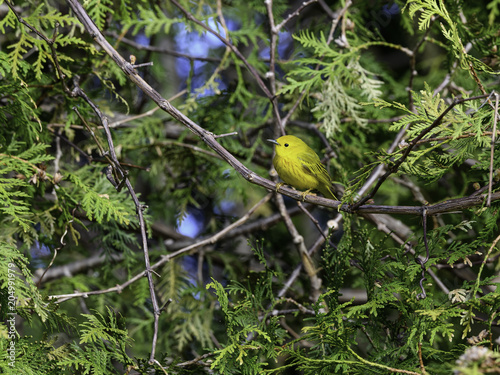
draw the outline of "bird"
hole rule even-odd
[[[276,139],[268,139],[268,141],[275,144],[275,156],[273,160],[273,164],[280,178],[287,184],[299,190],[307,190],[302,193],[303,201],[308,193],[312,190],[317,190],[323,194],[326,198],[337,200],[333,192],[333,183],[331,178],[325,167],[321,162],[316,152],[307,145],[304,141],[297,137],[292,135],[285,135]],[[284,184],[280,182],[277,186],[276,191]]]

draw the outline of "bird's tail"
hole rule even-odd
[[[342,197],[344,193],[344,186],[343,186],[339,184],[333,184],[330,186],[325,186],[327,187],[321,189],[320,192],[327,198],[335,200],[340,200],[339,198],[343,198]],[[339,197],[338,199],[337,196]]]

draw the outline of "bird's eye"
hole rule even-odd
[[[290,145],[287,143],[285,143],[284,146],[287,147]]]

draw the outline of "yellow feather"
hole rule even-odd
[[[326,169],[321,162],[317,154],[304,142],[299,138],[291,135],[287,135],[274,140],[268,140],[276,145],[276,154],[273,160],[273,164],[279,176],[285,183],[294,187],[300,190],[310,190],[314,189],[319,191],[326,197],[332,199],[337,199],[333,193],[332,182],[331,178]]]

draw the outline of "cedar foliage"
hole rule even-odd
[[[215,134],[238,133],[218,141],[257,175],[269,177],[273,148],[266,140],[279,133],[275,111],[247,66],[252,66],[276,97],[281,118],[289,115],[286,131],[304,139],[324,157],[335,180],[345,186],[342,203],[352,204],[377,167],[401,164],[373,196],[374,203],[389,206],[386,217],[308,207],[324,230],[327,220],[342,214],[342,227],[332,230],[313,258],[322,285],[315,297],[313,277],[303,269],[290,285],[285,284],[302,261],[292,236],[278,213],[279,199],[266,200],[245,222],[212,241],[197,245],[240,219],[269,192],[245,180],[202,141],[152,103],[93,41],[64,2],[17,1],[12,5],[25,24],[0,0],[0,280],[0,371],[7,374],[218,373],[222,374],[291,373],[318,374],[347,373],[475,374],[499,372],[498,288],[498,202],[494,200],[461,210],[430,216],[396,215],[395,206],[422,207],[485,192],[493,165],[493,192],[498,191],[499,145],[492,145],[495,97],[462,101],[436,121],[454,101],[489,93],[498,86],[499,0],[473,2],[429,0],[337,2],[312,2],[307,6],[288,1],[179,1],[180,6],[212,30],[213,34],[186,17],[174,1],[88,0],[83,5],[95,24],[123,56],[135,55],[137,63],[154,62],[152,66],[137,68],[145,80],[197,124]],[[116,154],[146,210],[148,244],[160,314],[155,363],[149,363],[154,331],[154,307],[145,273],[144,258],[136,207],[126,189],[115,189],[109,175],[108,141],[100,119],[86,101],[72,91],[78,85],[109,119]],[[310,249],[323,238],[315,225],[287,198],[288,213]],[[199,230],[194,239],[183,236],[174,230],[196,214]],[[293,15],[277,35],[277,46],[271,37],[269,6],[276,26]],[[242,51],[245,62],[222,43],[213,42],[215,32]],[[429,128],[433,127],[406,156],[408,144]],[[275,72],[270,74],[271,47],[276,49]],[[389,148],[398,133],[405,136],[399,147]],[[15,343],[15,362],[8,358],[7,348]],[[190,246],[194,248],[171,258],[163,257]],[[15,332],[8,322],[15,315]]]

